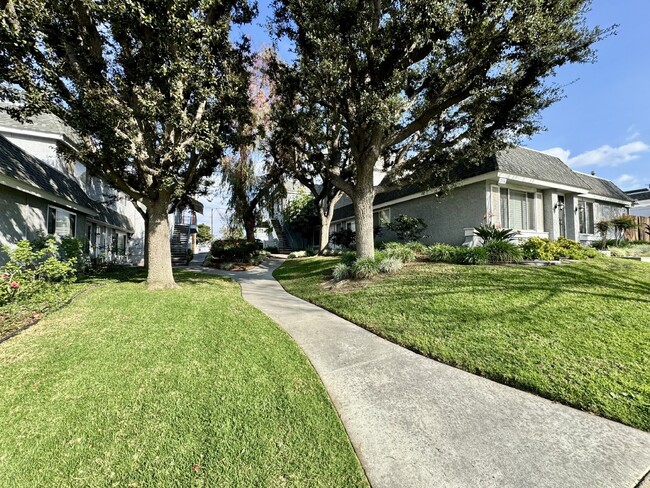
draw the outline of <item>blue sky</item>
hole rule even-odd
[[[603,27],[618,24],[617,35],[609,37],[597,44],[598,58],[596,63],[566,66],[559,70],[554,81],[564,86],[565,98],[543,112],[540,119],[547,130],[523,142],[524,146],[556,155],[576,170],[586,172],[595,171],[597,175],[614,181],[625,190],[643,187],[650,184],[650,29],[647,24],[650,17],[650,0],[627,0],[620,2],[609,0],[594,0],[587,18],[589,26],[599,25]],[[268,1],[259,0],[260,15],[252,25],[237,29],[252,38],[254,48],[258,49],[270,44],[265,25],[271,11]],[[282,56],[289,57],[288,45],[279,45]],[[218,213],[223,214],[223,205],[206,202],[206,207],[221,207]],[[218,225],[215,221],[216,232],[222,224],[221,218]],[[207,220],[209,224],[210,210],[206,209]]]
[[[565,86],[565,98],[542,113],[542,121],[547,129],[524,143],[529,147],[558,155],[575,170],[586,172],[595,171],[597,175],[615,181],[623,189],[639,188],[650,184],[650,30],[647,25],[650,14],[650,3],[646,0],[626,0],[620,3],[609,0],[594,0],[588,19],[590,25],[608,26],[619,23],[618,34],[597,43],[598,60],[593,64],[567,66],[559,70],[556,81]]]

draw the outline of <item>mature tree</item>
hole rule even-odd
[[[224,157],[220,168],[222,185],[225,190],[230,211],[231,225],[243,224],[246,239],[252,243],[256,225],[266,213],[272,213],[278,201],[286,195],[284,184],[284,174],[280,168],[269,166],[264,159],[261,149],[268,130],[271,100],[273,95],[265,67],[268,61],[269,51],[263,51],[255,55],[249,92],[252,103],[252,117],[250,122],[239,126],[238,131],[241,141],[236,150]]]
[[[320,217],[321,228],[319,246],[320,254],[326,249],[330,239],[330,228],[335,206],[344,193],[334,185],[331,175],[336,174],[339,178],[348,179],[353,176],[350,170],[350,153],[344,128],[340,121],[331,116],[320,106],[311,102],[307,94],[302,91],[300,85],[300,76],[275,58],[268,68],[275,90],[275,95],[271,112],[271,134],[267,142],[267,149],[273,166],[280,168],[288,177],[301,183],[312,195]]]
[[[610,31],[585,27],[584,15],[590,0],[275,0],[276,35],[288,37],[295,45],[296,60],[292,67],[304,92],[311,102],[327,110],[328,117],[341,122],[347,133],[354,175],[346,179],[334,173],[331,179],[353,200],[357,234],[357,250],[362,257],[374,254],[372,205],[376,192],[385,191],[386,187],[373,188],[373,170],[379,162],[388,174],[388,181],[418,181],[432,183],[449,173],[450,167],[461,161],[477,161],[500,148],[540,129],[538,113],[561,97],[560,89],[545,82],[563,64],[593,60],[591,45]]]
[[[172,274],[167,209],[172,200],[198,192],[204,178],[212,174],[241,122],[249,113],[248,84],[248,47],[246,43],[235,44],[230,40],[231,24],[249,22],[253,12],[246,0],[73,0],[66,2],[51,0],[1,0],[0,5],[0,98],[18,103],[8,112],[20,120],[41,112],[48,112],[58,116],[79,134],[78,153],[73,155],[117,188],[146,206],[148,254],[148,284],[150,288],[167,288],[176,286]]]

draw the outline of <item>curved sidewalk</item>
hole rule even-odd
[[[641,481],[650,469],[650,434],[485,379],[421,356],[380,338],[356,325],[287,293],[271,275],[281,262],[273,259],[257,270],[248,272],[215,272],[233,278],[241,284],[243,297],[278,323],[293,337],[314,365],[333,401],[373,487],[524,487],[647,488],[650,484]],[[210,273],[214,271],[191,265],[190,270]]]

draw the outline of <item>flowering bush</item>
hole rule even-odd
[[[3,252],[8,256],[8,260],[4,266],[0,267],[0,307],[12,302],[28,300],[35,295],[54,293],[59,286],[75,281],[76,258],[72,258],[63,260],[59,259],[59,247],[54,238],[48,238],[43,247],[35,250],[30,242],[25,240],[21,241],[13,248],[3,245]]]

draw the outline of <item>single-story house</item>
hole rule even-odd
[[[650,217],[650,184],[648,187],[640,189],[627,191],[625,192],[629,197],[635,201],[633,206],[630,211],[630,214],[640,216],[646,217]]]
[[[374,203],[375,225],[391,220],[402,214],[423,218],[427,226],[425,243],[441,242],[456,245],[477,243],[472,229],[487,221],[500,227],[517,230],[517,238],[525,239],[534,236],[556,239],[561,236],[585,243],[600,239],[594,227],[596,222],[628,213],[633,200],[612,182],[595,176],[573,171],[557,157],[522,147],[514,147],[500,152],[479,164],[463,168],[457,181],[447,193],[437,189],[424,190],[415,186],[376,195]],[[332,233],[346,228],[355,229],[353,208],[349,199],[343,199],[335,211],[332,224]],[[378,239],[390,240],[395,237],[385,229]]]

